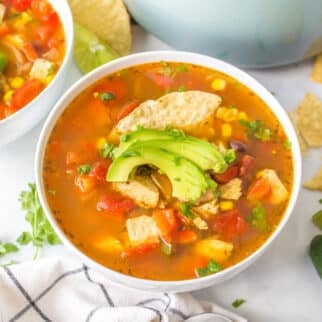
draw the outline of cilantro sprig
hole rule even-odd
[[[191,210],[191,205],[188,203],[181,203],[180,206],[180,211],[185,217],[189,219],[193,219],[194,217],[194,215],[192,211]]]
[[[215,260],[210,259],[206,267],[197,268],[196,271],[197,278],[198,277],[202,277],[215,273],[219,272],[221,269],[221,265],[214,261]]]
[[[252,210],[251,215],[250,215],[246,217],[246,221],[250,222],[253,226],[259,229],[264,232],[269,230],[269,227],[267,223],[266,217],[266,213],[265,209],[262,205],[262,204],[258,202],[254,208]]]
[[[19,250],[17,246],[14,243],[8,242],[5,243],[0,241],[0,257],[4,256],[5,255],[10,253],[17,252]]]
[[[60,244],[61,242],[48,221],[40,204],[39,199],[37,193],[35,184],[29,183],[29,190],[23,191],[20,193],[19,200],[22,210],[26,211],[25,219],[30,225],[30,231],[23,231],[17,239],[17,242],[21,245],[27,245],[31,243],[35,248],[35,252],[33,258],[36,259],[38,255],[40,248],[47,244],[52,245]]]
[[[265,126],[263,122],[264,121],[259,120],[249,121],[241,119],[239,123],[246,128],[246,133],[248,136],[251,135],[260,140],[264,141],[268,141],[271,137],[272,134],[270,129],[266,127]]]

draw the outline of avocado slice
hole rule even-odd
[[[159,170],[167,175],[172,185],[172,196],[184,201],[193,201],[198,199],[206,190],[209,184],[209,180],[203,171],[195,164],[189,160],[176,154],[159,147],[142,145],[137,147],[134,149],[128,149],[113,161],[109,168],[107,175],[106,180],[110,182],[123,182],[128,180],[131,173],[135,168],[141,165],[149,164],[159,168]]]
[[[206,141],[190,136],[185,135],[183,132],[173,129],[167,129],[161,131],[143,128],[139,128],[139,129],[130,133],[126,134],[121,137],[121,143],[114,153],[114,157],[117,157],[123,153],[128,148],[135,149],[139,143],[149,144],[149,146],[160,146],[166,149],[190,160],[197,164],[202,170],[212,170],[216,173],[222,173],[227,169],[227,165],[223,156],[215,146]]]

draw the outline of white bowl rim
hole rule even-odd
[[[73,51],[73,39],[74,35],[73,20],[71,11],[69,6],[66,1],[61,1],[63,2],[59,5],[63,5],[65,10],[64,15],[61,14],[54,8],[56,13],[59,15],[60,21],[63,27],[64,31],[66,48],[65,49],[65,53],[63,61],[53,79],[38,95],[27,104],[14,113],[5,118],[0,120],[0,126],[4,125],[3,124],[11,122],[14,118],[23,113],[28,109],[30,109],[34,103],[41,100],[47,91],[52,90],[52,88],[56,82],[60,75],[66,67],[71,56]],[[55,0],[45,0],[50,3],[53,8],[54,6]]]
[[[224,276],[247,267],[253,262],[262,254],[281,232],[289,218],[294,208],[300,188],[301,176],[301,156],[299,143],[294,128],[285,111],[276,99],[267,89],[251,76],[245,72],[234,66],[221,60],[208,56],[189,52],[169,50],[170,51],[152,51],[134,54],[114,60],[94,70],[83,77],[71,86],[59,100],[54,107],[47,118],[40,135],[36,150],[35,167],[35,174],[37,190],[41,204],[49,221],[64,244],[82,259],[101,271],[105,272],[109,279],[127,286],[136,285],[135,287],[139,289],[154,289],[159,287],[161,289],[167,288],[175,292],[181,289],[199,289],[198,285],[202,281],[204,285],[210,286]],[[96,81],[116,71],[129,67],[152,62],[158,62],[163,61],[189,63],[205,67],[219,71],[232,77],[248,87],[259,97],[264,101],[283,126],[284,131],[292,143],[293,175],[293,185],[290,199],[284,213],[283,217],[275,230],[263,244],[250,255],[245,258],[241,261],[215,274],[199,278],[188,279],[176,281],[162,281],[146,279],[135,277],[118,272],[99,263],[79,250],[65,235],[57,223],[47,203],[43,184],[42,167],[44,154],[47,142],[53,128],[57,120],[62,114],[70,102],[82,92],[82,87],[87,88]],[[133,61],[140,61],[133,63]]]

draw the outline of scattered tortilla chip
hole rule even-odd
[[[308,189],[313,190],[321,190],[322,192],[322,166],[318,171],[316,175],[312,178],[304,183],[303,186]]]
[[[115,50],[121,55],[126,55],[130,52],[131,44],[131,40],[130,19],[122,0],[67,0],[71,8],[75,21],[97,35],[100,38],[104,40]]]
[[[175,92],[167,94],[155,100],[148,100],[142,103],[133,111],[127,116],[120,120],[116,127],[116,131],[120,133],[124,133],[135,130],[138,125],[152,129],[163,129],[167,127],[172,127],[188,131],[196,126],[206,122],[210,122],[211,116],[213,116],[221,102],[221,98],[217,95],[210,93],[198,91],[188,91],[184,92]]]
[[[311,74],[311,79],[316,82],[321,83],[322,83],[322,54],[318,56],[317,56],[315,60]]]
[[[294,127],[295,131],[296,132],[300,147],[302,153],[304,153],[306,152],[308,148],[307,144],[303,138],[300,132],[297,124],[296,121],[294,114],[292,112],[288,112],[289,117]]]
[[[322,101],[312,93],[307,93],[304,98],[295,111],[295,114],[297,117],[299,129],[303,137],[310,147],[317,147],[322,146]]]

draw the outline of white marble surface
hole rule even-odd
[[[318,199],[322,198],[321,193],[307,191],[302,189],[294,212],[286,227],[268,251],[250,268],[233,279],[218,286],[209,288],[195,293],[199,298],[215,302],[231,309],[231,302],[237,298],[243,298],[248,301],[237,311],[253,322],[322,322],[322,282],[318,277],[307,255],[307,248],[311,239],[318,231],[311,222],[310,218],[313,213],[319,209]],[[20,209],[17,199],[20,191],[26,188],[28,182],[34,182],[33,166],[36,144],[42,123],[23,137],[0,150],[0,240],[7,241],[15,239],[26,226],[23,213]],[[309,80],[311,61],[278,69],[247,71],[276,95],[281,104],[288,110],[292,110],[302,98],[306,92],[311,91],[322,98],[322,85],[316,84]],[[170,48],[138,27],[133,27],[133,52],[168,49]],[[312,151],[304,158],[303,167],[303,178],[307,179],[317,170],[322,161],[322,149]],[[33,250],[28,245],[23,251],[1,260],[3,262],[11,259],[20,260],[30,260]],[[53,254],[66,254],[67,250],[63,246],[49,247],[43,250],[41,256],[49,256]],[[74,65],[68,80],[69,85],[79,78],[80,74]]]

